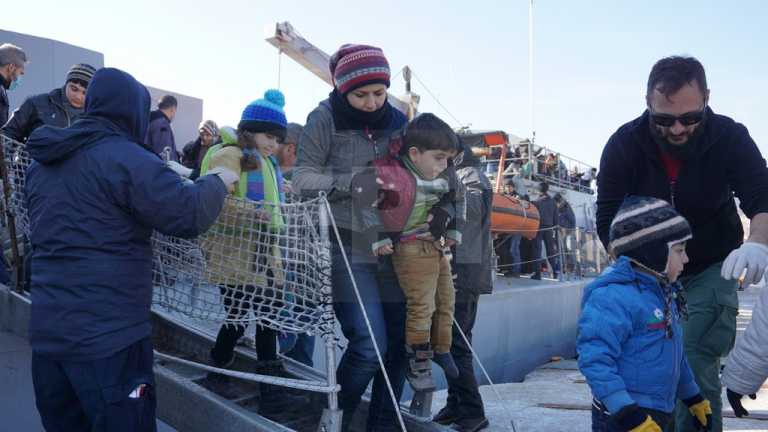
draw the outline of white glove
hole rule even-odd
[[[238,175],[234,172],[224,167],[215,167],[207,172],[208,175],[217,175],[224,183],[228,187],[236,182],[240,179]]]
[[[763,277],[768,265],[768,246],[754,242],[745,242],[742,246],[730,253],[722,265],[721,275],[725,280],[738,279],[746,269],[746,274],[743,283],[747,285],[759,282]]]
[[[184,166],[177,162],[173,161],[169,161],[165,164],[175,172],[181,176],[187,178],[192,174],[193,170]]]

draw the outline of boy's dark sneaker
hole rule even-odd
[[[443,370],[447,378],[454,379],[459,378],[459,372],[452,356],[450,352],[445,353],[434,353],[434,362],[440,366]]]
[[[433,417],[432,421],[439,424],[447,426],[452,424],[459,419],[458,411],[453,407],[446,405]]]
[[[451,429],[458,431],[463,432],[476,432],[485,429],[489,426],[489,422],[487,418],[483,417],[478,418],[466,418],[457,420]]]
[[[406,377],[415,391],[428,392],[433,392],[436,388],[432,375],[431,361],[433,354],[430,344],[421,344],[419,345],[406,345],[406,354],[408,361],[408,367],[406,370]]]

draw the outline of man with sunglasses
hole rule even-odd
[[[620,127],[611,137],[603,150],[598,178],[597,227],[601,240],[607,249],[610,225],[626,195],[648,195],[668,201],[690,222],[694,237],[686,245],[690,260],[681,278],[688,304],[688,317],[683,322],[685,352],[704,397],[710,401],[712,409],[712,431],[722,431],[720,368],[720,359],[732,349],[735,338],[738,301],[736,291],[739,278],[743,275],[743,283],[750,284],[761,280],[768,264],[768,170],[764,159],[745,127],[729,118],[715,113],[708,105],[709,95],[704,68],[696,58],[675,56],[659,60],[653,67],[648,80],[646,97],[647,109],[640,117]],[[679,402],[676,412],[676,432],[694,431],[693,420],[686,405]],[[742,245],[744,234],[737,210],[734,194],[743,212],[751,219],[750,237]]]

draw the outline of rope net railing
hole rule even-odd
[[[228,323],[245,325],[256,324],[283,332],[321,334],[325,337],[332,337],[334,320],[331,303],[330,258],[327,230],[321,223],[320,211],[325,211],[324,198],[273,205],[229,196],[215,224],[205,233],[194,239],[182,239],[155,232],[152,239],[154,292],[153,307],[176,312],[183,316],[216,324]],[[0,135],[10,192],[3,200],[3,206],[9,210],[2,219],[5,224],[14,218],[19,244],[26,245],[30,229],[24,195],[25,175],[31,160],[23,144]]]
[[[314,333],[322,323],[332,332],[333,315],[323,318],[332,297],[328,284],[330,268],[329,256],[319,230],[322,199],[271,206],[245,199],[227,197],[223,209],[216,222],[207,232],[192,240],[179,239],[156,232],[153,237],[154,266],[153,271],[155,305],[179,312],[192,318],[243,325],[256,324],[280,331],[296,333]]]
[[[0,134],[0,143],[3,148],[4,158],[7,170],[8,181],[10,188],[10,193],[8,199],[3,199],[3,206],[9,210],[14,217],[16,224],[17,234],[26,236],[29,232],[29,220],[24,199],[25,176],[27,167],[31,164],[31,159],[24,149],[24,145]],[[3,221],[4,227],[9,222],[4,212]]]

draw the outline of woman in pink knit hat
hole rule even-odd
[[[375,257],[372,253],[368,233],[362,231],[357,208],[370,205],[377,199],[378,185],[368,165],[375,159],[387,153],[390,138],[406,125],[406,117],[387,102],[387,89],[390,84],[389,64],[381,49],[371,45],[344,45],[331,57],[330,68],[335,90],[309,115],[304,131],[300,137],[298,159],[293,175],[293,186],[296,192],[313,198],[321,191],[328,193],[333,215],[341,234],[341,242],[335,241],[332,247],[332,280],[335,311],[343,332],[349,343],[339,365],[337,374],[341,390],[339,397],[340,408],[344,411],[342,430],[346,430],[364,391],[373,379],[373,390],[367,423],[367,430],[400,430],[394,409],[379,364],[371,335],[368,330],[341,252],[346,253],[376,341],[397,398],[402,394],[406,358],[404,346],[405,302],[389,257]]]

